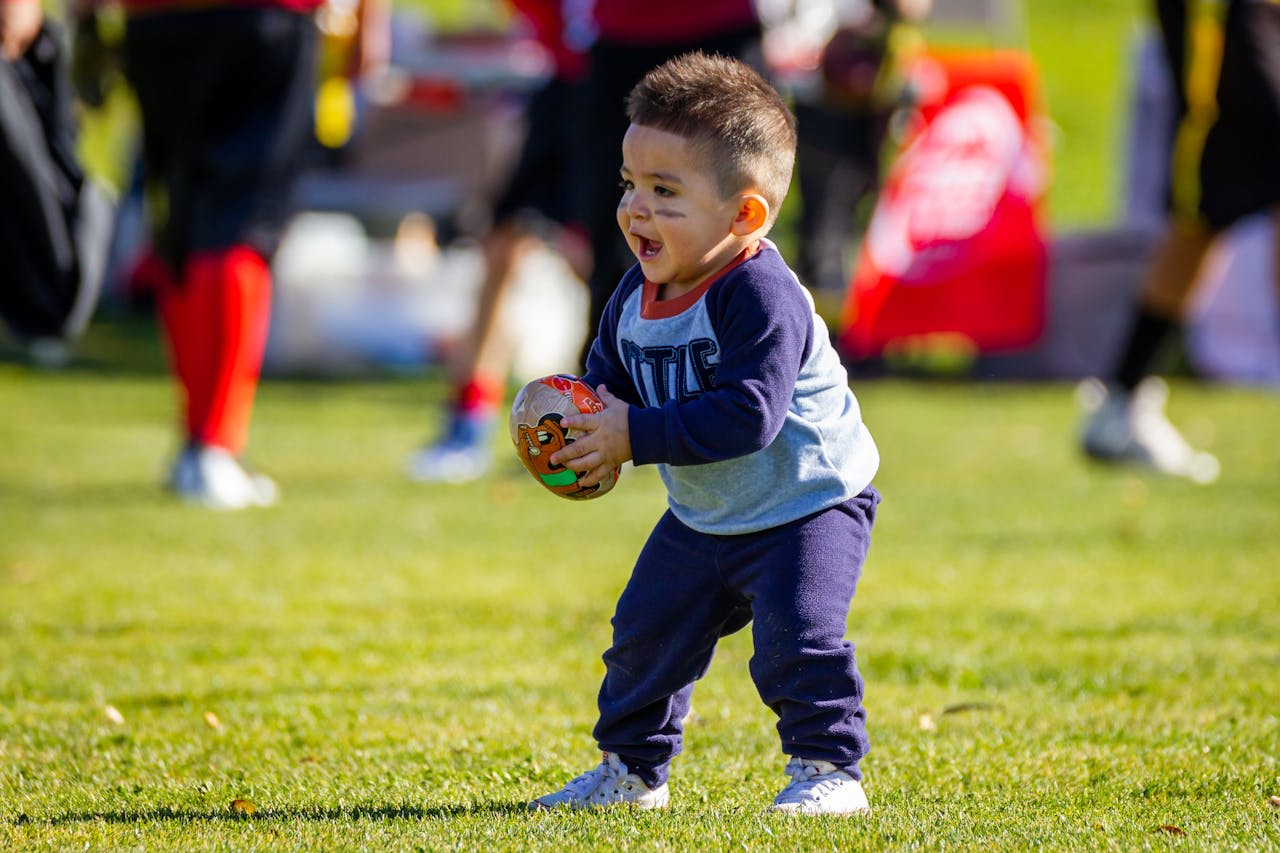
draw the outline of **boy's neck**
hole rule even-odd
[[[655,283],[656,293],[656,299],[660,301],[666,301],[678,298],[698,289],[708,285],[721,277],[728,271],[750,257],[757,253],[762,246],[762,238],[752,237],[746,241],[728,261],[705,278],[698,282],[690,284],[684,283]]]

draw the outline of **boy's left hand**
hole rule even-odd
[[[601,413],[569,415],[563,418],[561,426],[588,433],[549,457],[552,463],[566,467],[580,474],[579,483],[586,488],[600,482],[624,462],[631,459],[628,412],[629,405],[611,394],[604,384],[595,389],[606,407]]]

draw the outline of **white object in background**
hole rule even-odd
[[[268,371],[340,376],[373,368],[412,369],[439,362],[469,335],[484,270],[480,248],[466,243],[437,248],[429,226],[416,220],[406,222],[397,241],[369,239],[356,217],[339,213],[304,213],[292,220],[272,267],[276,282],[270,332],[264,366]],[[558,255],[543,248],[528,254],[513,284],[502,319],[512,335],[515,377],[522,382],[545,374],[575,370],[586,326],[587,292]]]
[[[273,261],[273,275],[277,281],[307,281],[311,287],[316,282],[330,282],[359,275],[368,265],[369,242],[363,227],[355,217],[344,213],[307,212],[292,217]]]
[[[514,344],[512,373],[517,385],[551,373],[577,372],[580,352],[587,331],[589,293],[586,285],[577,279],[564,259],[549,248],[537,248],[524,257],[505,309],[504,321],[512,334]]]
[[[1222,380],[1280,387],[1280,309],[1276,295],[1278,271],[1274,268],[1276,221],[1265,213],[1241,221],[1218,240],[1206,262],[1186,326],[1186,345],[1188,358],[1199,373]]]

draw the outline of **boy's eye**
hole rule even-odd
[[[660,197],[670,197],[674,195],[674,191],[664,186],[659,185],[655,187],[655,194]]]
[[[630,191],[634,189],[634,183],[627,179],[621,179],[618,183],[619,188],[625,191]]]

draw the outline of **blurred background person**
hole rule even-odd
[[[753,0],[595,0],[594,11],[596,38],[590,47],[581,133],[588,145],[584,158],[584,222],[589,235],[593,267],[588,283],[590,291],[589,330],[580,360],[585,363],[586,349],[597,334],[599,317],[623,274],[634,264],[634,258],[617,227],[615,212],[620,198],[619,179],[622,139],[629,125],[623,104],[632,87],[651,69],[676,56],[695,50],[739,59],[765,74],[762,24]]]
[[[287,216],[290,193],[313,137],[312,102],[315,88],[317,32],[314,13],[324,0],[214,0],[195,4],[181,0],[124,0],[123,69],[140,107],[146,202],[156,260],[152,270],[159,316],[184,405],[183,446],[170,468],[167,485],[181,499],[209,508],[231,510],[275,504],[279,494],[275,482],[242,465],[268,326],[272,284],[270,265]],[[385,62],[387,39],[370,22],[386,18],[371,0],[355,13],[366,24],[357,59],[364,70]],[[96,14],[99,4],[90,0],[76,12],[81,19]]]
[[[1219,474],[1219,463],[1212,455],[1192,449],[1164,414],[1167,386],[1153,375],[1165,345],[1180,328],[1210,248],[1231,225],[1254,213],[1280,210],[1280,3],[1270,0],[1228,0],[1222,3],[1198,3],[1187,0],[1157,0],[1156,9],[1178,100],[1169,190],[1172,208],[1170,222],[1146,274],[1125,342],[1105,387],[1093,386],[1092,411],[1083,428],[1082,445],[1087,456],[1107,462],[1131,463],[1200,482],[1212,482]],[[1280,293],[1280,262],[1277,258],[1272,276]]]
[[[803,281],[818,292],[841,298],[849,284],[855,247],[869,216],[869,205],[879,187],[883,147],[892,115],[909,100],[904,65],[924,44],[915,25],[925,20],[931,7],[931,0],[843,0],[809,5],[825,6],[826,21],[818,25],[830,31],[817,57],[816,85],[797,92],[794,106],[798,124],[797,180],[801,199],[797,236],[797,271]],[[797,8],[795,17],[804,17],[804,11]]]
[[[474,319],[460,356],[451,367],[451,389],[442,417],[445,426],[439,437],[411,456],[407,471],[411,479],[426,482],[466,482],[484,476],[492,462],[491,438],[503,403],[512,360],[512,342],[501,321],[501,312],[524,256],[543,243],[559,250],[579,278],[586,280],[592,263],[583,227],[577,222],[576,194],[582,183],[580,162],[584,148],[579,104],[591,23],[581,0],[508,0],[521,23],[546,50],[552,62],[552,75],[531,97],[526,108],[527,132],[514,170],[494,206],[492,226],[480,241],[485,267]]]
[[[68,344],[84,329],[96,305],[110,233],[112,202],[83,171],[77,152],[78,139],[68,61],[62,29],[44,17],[39,0],[1,0],[0,5],[0,256],[4,257],[5,272],[0,278],[0,317],[38,363],[53,367],[66,358]]]

